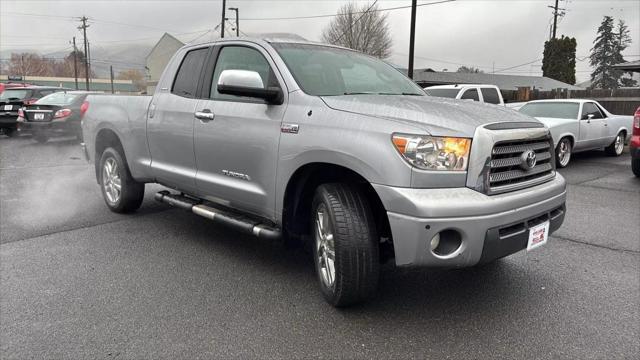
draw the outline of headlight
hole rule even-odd
[[[393,134],[392,139],[393,143],[402,156],[411,164],[419,169],[430,170],[465,171],[467,168],[471,143],[471,139],[465,138],[439,137],[403,134]]]

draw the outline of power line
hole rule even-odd
[[[292,20],[305,19],[324,18],[340,16],[337,14],[324,14],[322,15],[296,16],[294,17],[277,17],[255,18],[241,18],[238,20],[247,21],[258,21],[281,20]],[[406,6],[400,6],[387,8],[375,9],[370,12],[377,12],[390,11],[410,8],[413,6],[410,5]],[[450,2],[457,1],[455,0],[440,0],[442,1],[428,2],[430,3],[417,4],[417,7],[427,6],[432,5]],[[361,11],[359,12],[355,12],[352,14],[362,14],[368,11]]]

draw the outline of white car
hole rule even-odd
[[[625,143],[631,135],[633,116],[614,115],[610,113],[596,101],[581,99],[558,99],[554,100],[541,100],[531,101],[522,106],[518,111],[536,118],[542,122],[550,129],[556,151],[556,162],[558,167],[562,168],[568,165],[572,153],[589,150],[604,148],[607,155],[618,156],[622,154]]]
[[[430,96],[451,98],[456,99],[469,100],[500,105],[504,105],[503,98],[497,86],[493,85],[463,84],[458,84],[454,85],[442,85],[427,87],[423,90]]]

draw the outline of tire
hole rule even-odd
[[[33,137],[38,143],[46,143],[48,141],[48,137],[46,135],[40,134],[34,134]]]
[[[631,162],[632,166],[632,170],[634,174],[636,177],[640,177],[640,157],[636,158],[632,158]]]
[[[336,307],[343,307],[368,300],[374,295],[377,288],[380,270],[378,234],[367,199],[362,192],[352,185],[337,183],[320,185],[316,191],[312,204],[311,221],[313,253],[316,272],[322,293],[327,302]]]
[[[620,156],[623,152],[624,148],[625,134],[624,132],[619,132],[616,136],[612,144],[605,148],[605,153],[609,156]]]
[[[16,137],[18,134],[16,130],[17,129],[11,128],[5,128],[4,127],[3,132],[6,136],[13,138],[11,137]]]
[[[569,138],[565,137],[566,138],[562,138],[556,147],[555,152],[556,168],[565,168],[569,163],[571,158],[572,152],[572,143]]]
[[[126,213],[134,211],[138,209],[143,201],[145,184],[135,181],[131,175],[124,157],[119,150],[110,147],[105,149],[100,159],[99,165],[99,182],[103,197],[110,210],[117,213]],[[118,185],[120,188],[118,192]]]

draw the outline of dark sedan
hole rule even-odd
[[[18,110],[22,108],[23,106],[33,104],[39,99],[50,94],[61,91],[68,90],[63,88],[53,87],[31,86],[24,87],[6,88],[0,95],[0,130],[6,135],[12,137],[15,133],[17,126]]]
[[[88,94],[95,94],[95,92],[77,91],[66,91],[55,93],[44,97],[40,99],[33,104],[23,107],[19,112],[18,122],[20,130],[28,130],[37,142],[46,142],[50,137],[57,136],[74,136],[81,141],[82,135],[80,124],[81,120],[89,105],[85,100]]]

